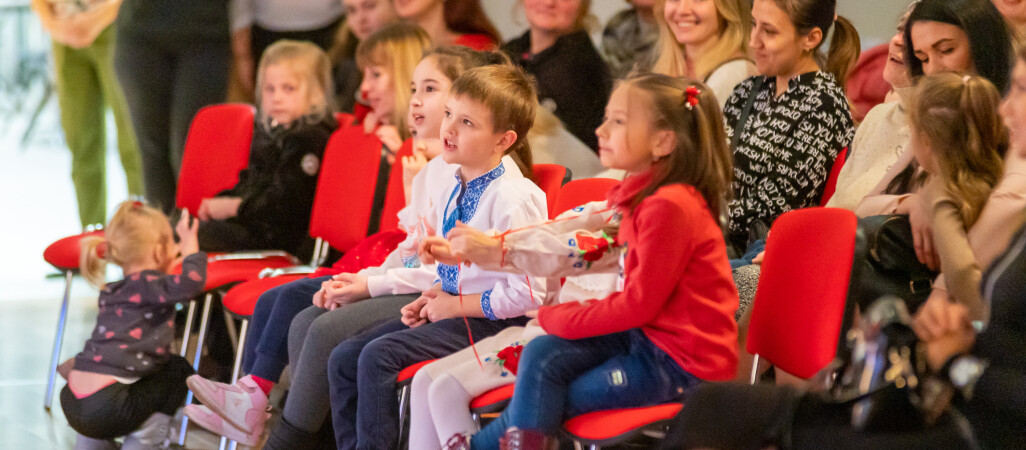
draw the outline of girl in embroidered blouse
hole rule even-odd
[[[437,281],[417,299],[403,308],[401,316],[346,340],[333,350],[328,364],[332,417],[338,448],[393,448],[399,435],[398,404],[395,393],[397,374],[406,366],[451,354],[468,346],[470,333],[476,338],[488,337],[507,327],[526,323],[525,312],[534,309],[546,293],[546,281],[499,272],[442,263],[436,265]],[[537,95],[526,73],[512,66],[491,65],[468,70],[453,83],[441,127],[442,159],[459,166],[455,179],[448,183],[444,195],[437,200],[435,229],[444,237],[459,223],[490,229],[514,229],[546,218],[545,195],[529,180],[530,149],[524,137],[533,123]],[[434,263],[430,256],[436,240],[426,238],[421,243],[421,262]]]
[[[426,30],[435,45],[458,45],[481,51],[495,49],[500,40],[500,35],[481,7],[479,0],[392,0],[395,9],[401,19],[410,23],[415,24]]]
[[[139,202],[129,201],[119,205],[105,230],[105,237],[89,237],[82,240],[81,265],[83,274],[90,283],[101,289],[96,326],[82,351],[74,358],[67,385],[60,391],[61,405],[68,422],[79,434],[75,448],[98,449],[116,448],[113,438],[127,435],[122,449],[149,449],[168,444],[171,419],[187,394],[185,380],[193,371],[191,365],[181,356],[171,354],[175,305],[188,300],[202,292],[206,275],[206,255],[198,250],[197,222],[190,223],[189,211],[184,211],[176,227],[181,244],[175,245],[171,227],[163,213]],[[120,266],[124,274],[124,280],[106,283],[105,277],[107,261]],[[168,275],[177,261],[182,261],[182,274]],[[184,259],[178,259],[179,249]]]
[[[749,0],[706,0],[702,1],[662,0],[656,3],[656,20],[661,34],[657,43],[658,57],[652,69],[656,73],[700,79],[710,87],[722,109],[737,84],[758,73],[748,54],[748,41],[751,30],[751,6]]]
[[[752,13],[755,22],[749,43],[760,75],[746,80],[736,87],[724,108],[728,138],[735,140],[733,189],[735,198],[728,204],[729,222],[729,242],[736,256],[744,254],[750,242],[761,236],[760,227],[768,228],[779,215],[789,210],[815,205],[820,201],[829,172],[837,155],[849,145],[855,132],[843,86],[859,54],[859,36],[848,19],[835,15],[835,0],[755,0]],[[833,37],[825,58],[819,51],[832,27]],[[752,102],[744,123],[739,123],[750,98]]]
[[[624,273],[620,289],[602,301],[590,300],[541,307],[534,315],[547,334],[529,340],[517,365],[516,391],[506,412],[470,439],[470,448],[499,448],[500,436],[509,448],[542,448],[568,416],[604,409],[654,404],[678,399],[685,390],[703,381],[733,379],[737,363],[736,326],[733,315],[738,303],[717,218],[730,177],[730,157],[722,127],[722,115],[711,91],[700,83],[653,73],[629,78],[613,91],[603,124],[598,130],[603,165],[628,171],[628,177],[609,194],[609,206],[622,217],[612,249],[600,233],[610,225],[593,205],[579,209],[585,214],[570,226],[557,222],[490,238],[458,239],[438,253],[488,267],[554,277],[610,270]],[[454,436],[450,448],[468,448],[463,436]],[[595,248],[613,250],[609,259]]]

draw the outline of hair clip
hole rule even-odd
[[[108,247],[108,241],[104,240],[98,244],[96,248],[96,252],[97,256],[103,259],[107,259]]]
[[[144,208],[144,203],[140,201],[136,200],[131,203],[131,207],[134,209],[141,209],[143,206]]]
[[[692,110],[696,106],[699,104],[699,100],[698,96],[701,92],[697,87],[693,86],[688,86],[685,90],[684,105],[688,110]]]
[[[973,77],[970,75],[964,75],[962,79],[962,83],[965,84]]]

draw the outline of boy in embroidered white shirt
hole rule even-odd
[[[332,407],[332,420],[339,449],[394,447],[399,434],[395,382],[398,372],[409,365],[451,354],[470,345],[470,333],[476,339],[492,335],[507,327],[526,323],[525,313],[536,308],[546,294],[544,280],[470,267],[438,264],[436,284],[403,310],[403,315],[347,340],[335,348],[327,365]],[[460,166],[449,188],[436,204],[438,215],[436,229],[444,236],[460,222],[480,229],[514,229],[546,218],[545,195],[525,175],[530,176],[530,150],[524,138],[532,123],[537,105],[536,92],[530,80],[521,70],[508,65],[492,65],[469,70],[456,80],[451,89],[441,130],[443,160]],[[432,263],[431,246],[421,246],[421,256],[425,263]]]

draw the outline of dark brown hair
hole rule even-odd
[[[851,22],[845,18],[836,14],[836,0],[774,0],[777,6],[786,13],[800,35],[805,35],[818,27],[822,32],[824,42],[832,25],[836,25],[825,59],[819,51],[823,40],[813,50],[825,71],[834,75],[838,85],[844,90],[850,72],[854,67],[860,55],[861,42],[857,31]]]

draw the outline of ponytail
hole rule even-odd
[[[860,55],[861,42],[857,31],[853,24],[847,19],[838,15],[834,23],[834,32],[826,58],[826,72],[833,74],[839,86],[844,90],[849,74],[855,66]]]
[[[101,247],[106,247],[106,242],[104,238],[97,236],[91,236],[82,239],[80,242],[81,248],[79,265],[82,276],[94,287],[101,288],[105,285],[106,281],[105,277],[107,260],[105,258],[106,251],[101,251]]]

